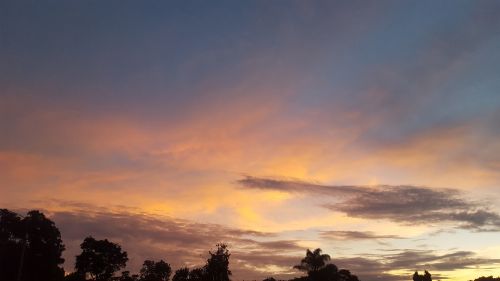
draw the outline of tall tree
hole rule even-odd
[[[60,266],[64,261],[61,256],[65,248],[62,242],[60,233],[55,224],[42,213],[38,211],[30,211],[23,219],[15,213],[3,208],[0,212],[0,275],[3,280],[8,281],[12,280],[41,281],[55,281],[64,279],[64,271]]]
[[[86,237],[81,245],[82,253],[76,257],[76,261],[75,268],[78,273],[85,276],[89,275],[92,280],[99,281],[106,281],[110,280],[114,273],[125,266],[128,260],[126,252],[121,250],[120,246],[107,240],[97,240],[92,237]]]
[[[207,261],[205,268],[205,277],[207,281],[230,281],[229,277],[232,273],[229,269],[229,262],[230,254],[226,244],[221,243],[216,245],[217,249],[213,252],[209,251],[210,257]]]
[[[150,260],[145,260],[140,271],[140,281],[168,281],[170,277],[171,273],[171,269],[170,265],[162,260],[157,262]]]

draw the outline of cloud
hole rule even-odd
[[[129,255],[128,270],[137,271],[145,259],[163,259],[170,263],[174,269],[184,266],[194,267],[203,265],[210,249],[218,242],[228,243],[231,251],[231,268],[234,280],[258,280],[270,276],[280,279],[288,279],[304,274],[293,269],[293,265],[297,264],[305,254],[305,247],[300,246],[297,240],[289,239],[279,239],[279,233],[270,233],[241,229],[214,224],[197,222],[169,217],[159,217],[141,213],[132,213],[133,209],[109,209],[83,204],[74,204],[74,210],[68,211],[46,212],[60,230],[67,249],[64,253],[66,271],[71,271],[75,256],[80,252],[79,245],[85,237],[91,235],[99,239],[107,239],[120,244]],[[470,268],[495,266],[500,263],[500,259],[483,258],[471,251],[439,252],[431,250],[396,249],[373,255],[361,254],[356,257],[332,256],[332,262],[340,268],[344,268],[359,276],[361,280],[369,281],[396,280],[407,280],[414,270],[431,270],[433,276],[446,280],[445,272]],[[320,233],[355,239],[384,238],[394,238],[388,235],[379,235],[369,232],[364,233],[355,231],[331,231]]]
[[[241,229],[215,224],[198,222],[168,217],[158,217],[142,213],[132,213],[130,209],[125,209],[121,211],[117,209],[93,208],[85,204],[76,204],[74,210],[66,211],[47,212],[60,230],[67,249],[64,254],[66,260],[65,267],[67,271],[72,271],[75,256],[80,252],[79,245],[84,238],[90,235],[98,239],[108,239],[121,245],[123,249],[127,251],[130,259],[127,268],[132,271],[138,271],[143,261],[147,259],[163,259],[172,264],[174,268],[185,266],[199,266],[204,264],[208,251],[214,247],[216,243],[221,242],[228,243],[232,252],[233,270],[236,279],[244,279],[267,276],[273,273],[286,275],[297,274],[292,268],[293,264],[289,262],[300,260],[299,253],[306,251],[304,247],[299,246],[295,240],[289,240],[277,239],[275,233],[263,232]]]
[[[468,251],[459,251],[441,254],[431,250],[418,250],[406,249],[400,250],[392,250],[393,253],[374,256],[346,258],[333,258],[331,261],[341,268],[347,268],[353,273],[359,276],[361,280],[371,281],[382,280],[410,280],[412,273],[416,270],[429,270],[435,279],[446,279],[450,278],[444,272],[448,272],[463,269],[494,266],[500,263],[500,259],[491,259],[478,257],[476,253]],[[397,274],[389,272],[398,272]]]
[[[366,232],[360,231],[320,231],[320,237],[325,239],[342,240],[359,240],[382,239],[398,239],[403,237],[395,235],[382,235],[369,231],[364,231]]]
[[[500,259],[491,259],[478,257],[476,253],[469,251],[459,251],[443,254],[438,254],[431,250],[426,251],[422,250],[406,250],[383,256],[383,259],[387,260],[387,265],[392,268],[399,269],[408,268],[425,269],[443,271],[451,271],[453,270],[470,268],[480,266],[488,266],[495,265],[500,263]]]
[[[371,219],[385,219],[404,224],[434,224],[444,222],[453,223],[459,228],[480,231],[500,231],[500,215],[479,203],[465,199],[458,190],[450,189],[436,189],[408,185],[394,186],[383,185],[375,186],[330,186],[300,181],[272,179],[247,176],[237,182],[243,187],[252,188],[305,193],[313,195],[326,195],[333,199],[333,203],[325,203],[323,206],[333,211],[345,213],[349,216]]]

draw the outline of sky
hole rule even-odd
[[[23,212],[40,209],[57,224],[66,247],[64,269],[72,272],[81,241],[89,235],[119,243],[129,254],[128,270],[137,271],[145,259],[166,260],[175,268],[201,266],[217,242],[228,242],[231,253],[232,280],[260,280],[269,276],[286,279],[304,274],[293,269],[308,249],[322,248],[337,266],[348,269],[363,281],[409,280],[415,270],[429,270],[435,280],[469,280],[484,275],[500,275],[500,26],[500,2],[491,0],[467,1],[186,1],[1,1],[0,6],[0,207]]]

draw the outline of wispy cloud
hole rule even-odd
[[[340,240],[361,240],[384,239],[399,239],[403,237],[396,235],[383,235],[375,233],[371,231],[322,231],[320,233],[320,237],[325,239]]]
[[[462,193],[454,189],[438,189],[406,185],[396,186],[381,185],[377,186],[330,186],[300,181],[262,178],[248,176],[239,180],[239,184],[247,188],[253,188],[305,193],[312,195],[325,196],[332,198],[333,203],[325,203],[323,206],[333,211],[344,213],[352,217],[375,219],[385,219],[405,224],[422,223],[431,224],[444,222],[454,223],[458,228],[469,229],[477,231],[500,231],[500,215],[483,204],[466,199]]]

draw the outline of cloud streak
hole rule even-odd
[[[361,240],[384,239],[399,239],[403,237],[395,235],[382,235],[369,231],[364,232],[362,231],[323,231],[320,233],[320,237],[325,239],[340,240]]]
[[[330,186],[300,181],[262,178],[248,176],[237,181],[242,187],[272,190],[287,192],[296,192],[322,196],[326,195],[336,202],[323,204],[324,207],[336,212],[342,212],[349,216],[370,219],[385,219],[404,224],[422,223],[429,224],[435,224],[443,222],[452,223],[459,228],[477,231],[500,231],[500,215],[488,207],[466,199],[458,190],[450,189],[436,189],[406,185],[398,186],[381,185],[377,186]]]

